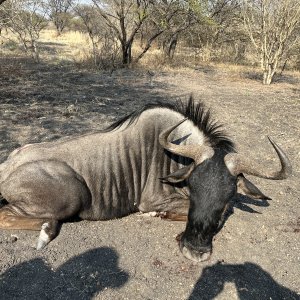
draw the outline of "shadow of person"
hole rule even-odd
[[[265,271],[259,266],[249,262],[245,262],[247,263],[234,265],[235,264],[217,264],[204,268],[201,276],[197,282],[188,300],[194,300],[198,299],[205,300],[213,299],[223,291],[225,283],[229,282],[234,283],[236,288],[239,299],[244,300],[269,299],[276,300],[291,299],[300,299],[299,295],[295,292],[279,284]]]
[[[70,299],[74,300],[85,299],[90,299],[97,293],[106,288],[119,288],[127,282],[129,277],[128,273],[122,270],[118,266],[118,255],[112,248],[103,247],[90,250],[78,256],[72,258],[62,265],[55,271],[40,258],[37,258],[12,267],[0,276],[0,299]]]

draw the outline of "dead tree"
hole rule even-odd
[[[261,64],[261,68],[263,72],[263,84],[271,84],[273,77],[277,70],[279,64],[287,54],[289,49],[294,45],[297,39],[297,35],[293,35],[295,29],[300,22],[300,0],[287,0],[283,1],[279,0],[261,0],[255,1],[243,0],[243,9],[244,23],[251,41],[260,57]]]
[[[49,17],[55,26],[57,31],[58,35],[60,35],[68,24],[69,21],[71,17],[70,12],[73,2],[73,0],[48,0],[49,12]]]
[[[39,0],[10,0],[5,3],[0,7],[1,11],[5,14],[6,20],[6,27],[13,33],[24,48],[25,51],[31,55],[36,62],[39,62],[39,53],[38,40],[40,36],[41,31],[46,27],[47,23],[45,16],[45,12],[43,2]]]

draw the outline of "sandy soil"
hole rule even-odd
[[[38,233],[21,231],[0,231],[0,299],[223,299],[300,299],[300,190],[300,156],[299,133],[300,99],[300,79],[287,77],[269,87],[264,87],[250,74],[236,77],[224,70],[201,66],[192,71],[156,72],[151,75],[147,71],[131,70],[122,70],[111,73],[100,73],[77,70],[67,65],[33,64],[25,59],[0,58],[0,162],[14,149],[29,142],[49,141],[64,136],[82,133],[105,127],[111,122],[146,103],[158,100],[185,98],[191,93],[211,107],[217,120],[223,123],[237,145],[238,151],[261,159],[263,167],[270,168],[278,165],[273,151],[265,136],[270,135],[286,150],[293,164],[294,174],[287,180],[277,182],[251,178],[273,201],[257,201],[241,196],[234,205],[233,213],[214,240],[214,252],[210,261],[196,264],[184,258],[179,251],[175,238],[185,227],[185,223],[164,221],[157,218],[143,217],[137,214],[120,219],[102,222],[76,222],[64,224],[59,235],[46,249],[39,251],[34,249]]]

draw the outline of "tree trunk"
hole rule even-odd
[[[131,51],[132,47],[132,41],[128,41],[130,42],[122,42],[122,64],[126,66],[127,65],[129,65],[132,61],[132,55]]]
[[[285,70],[287,63],[288,59],[286,59],[282,67],[280,73],[280,77],[282,75]]]
[[[270,85],[272,83],[273,77],[276,71],[276,68],[274,68],[274,65],[270,63],[266,64],[264,69],[263,72],[263,84],[266,85]]]
[[[152,43],[157,37],[163,33],[163,30],[160,30],[151,37],[148,40],[143,50],[142,51],[137,57],[134,61],[136,64],[139,61],[150,48],[152,44]]]
[[[39,63],[40,62],[39,51],[37,44],[35,40],[32,40],[31,43],[31,48],[32,56],[36,63]]]
[[[59,26],[57,26],[56,29],[57,32],[57,36],[61,36],[62,34],[63,29]]]
[[[92,47],[93,55],[94,65],[97,69],[98,65],[98,56],[97,45],[94,39],[95,38],[91,38],[92,42]]]
[[[174,57],[175,52],[177,44],[177,39],[178,38],[174,39],[170,42],[168,50],[168,57],[172,60]]]

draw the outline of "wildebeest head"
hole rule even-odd
[[[209,259],[212,252],[212,239],[222,224],[222,217],[229,203],[236,195],[238,191],[250,197],[264,199],[269,199],[253,184],[244,177],[243,173],[269,179],[285,179],[291,172],[291,165],[286,155],[278,145],[269,138],[271,143],[278,155],[281,163],[281,170],[277,172],[273,172],[269,173],[259,168],[254,162],[248,160],[234,152],[228,153],[228,150],[221,147],[213,147],[209,145],[176,145],[168,141],[168,137],[173,130],[187,119],[169,128],[161,133],[159,139],[161,145],[167,150],[175,154],[191,158],[194,161],[189,165],[169,175],[163,179],[171,183],[176,183],[185,180],[190,193],[190,205],[188,215],[188,219],[185,230],[179,239],[180,249],[185,257],[195,261],[203,261]]]

